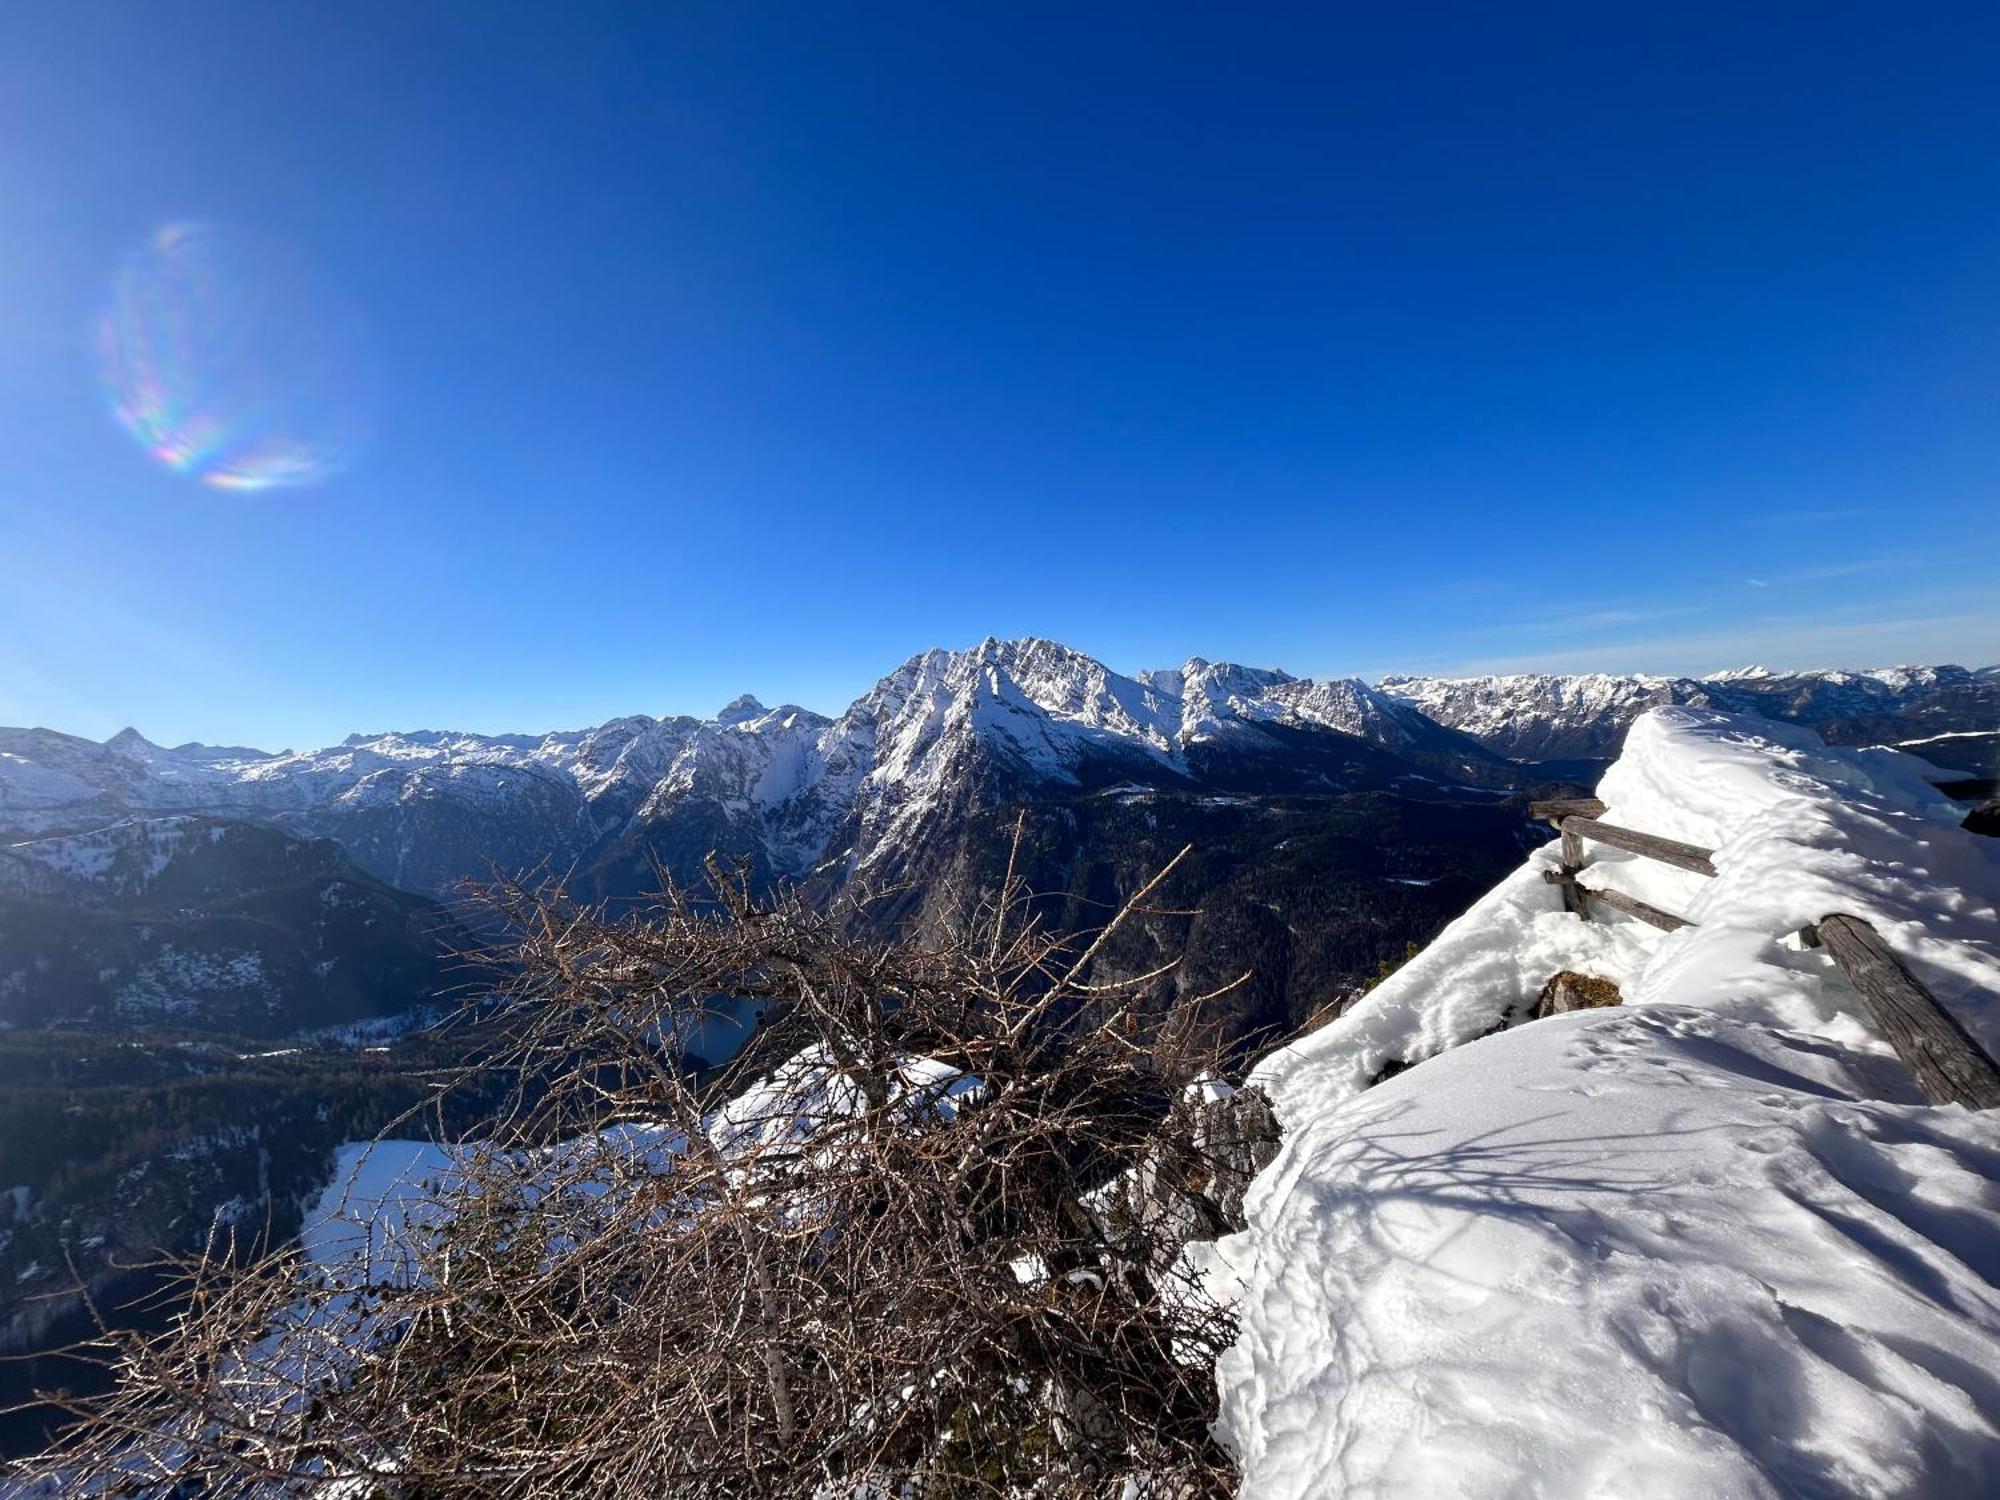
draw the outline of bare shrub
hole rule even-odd
[[[500,888],[517,975],[502,998],[510,1065],[524,1081],[503,1121],[458,1159],[428,1218],[395,1241],[399,1263],[331,1276],[291,1252],[241,1274],[205,1267],[190,1311],[168,1335],[113,1340],[123,1379],[53,1462],[67,1492],[367,1496],[1194,1496],[1230,1492],[1228,1461],[1212,1439],[1215,1357],[1234,1335],[1231,1320],[1176,1268],[1189,1221],[1221,1227],[1214,1191],[1234,1168],[1207,1162],[1195,1084],[1215,1069],[1215,1049],[1185,1000],[1162,1025],[1165,971],[1105,985],[1089,981],[1094,952],[1153,899],[1172,863],[1087,943],[1043,931],[1015,879],[954,936],[879,945],[848,939],[836,919],[788,896],[756,901],[741,874],[714,867],[705,899],[674,891],[646,915],[613,920],[550,889]],[[732,1062],[695,1078],[666,1045],[727,1003],[761,1003],[763,1024]]]

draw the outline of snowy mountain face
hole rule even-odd
[[[2000,667],[1973,671],[1958,666],[1918,666],[1847,672],[1778,673],[1754,668],[1724,675],[1709,685],[1718,708],[1808,725],[1833,744],[1869,744],[2000,728]]]
[[[1390,677],[1381,682],[1382,692],[1433,720],[1471,735],[1492,750],[1516,760],[1607,760],[1616,755],[1631,722],[1647,708],[1678,703],[1810,725],[1834,744],[1899,742],[1925,736],[2000,727],[2000,667],[1974,671],[1955,666],[1779,673],[1755,666],[1700,679],[1686,677],[1521,674],[1464,678]]]
[[[1438,722],[1457,728],[1504,754],[1521,759],[1590,758],[1613,753],[1626,728],[1643,709],[1662,704],[1707,702],[1700,683],[1690,679],[1640,676],[1519,674],[1468,678],[1392,677],[1384,679],[1381,690]]]
[[[486,736],[432,731],[355,736],[329,749],[277,754],[152,746],[130,730],[103,745],[37,731],[0,731],[0,828],[17,836],[81,830],[117,817],[196,813],[268,824],[302,835],[337,838],[364,868],[403,888],[444,894],[460,880],[541,867],[569,869],[610,833],[691,796],[729,805],[753,796],[782,740],[823,721],[800,710],[748,713],[735,704],[725,720],[622,718],[586,731],[538,736]]]

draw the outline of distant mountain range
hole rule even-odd
[[[1190,887],[1210,920],[1237,932],[1268,925],[1291,978],[1254,1008],[1272,1025],[1300,1008],[1299,982],[1324,989],[1452,914],[1456,879],[1480,882],[1516,858],[1530,789],[1591,781],[1638,712],[1655,703],[1703,704],[1808,723],[1837,742],[1914,742],[1949,765],[1985,770],[2000,721],[2000,670],[1947,666],[1798,674],[1749,669],[1706,679],[1598,675],[1302,680],[1279,671],[1201,660],[1127,677],[1062,644],[1031,638],[915,655],[835,717],[740,697],[712,718],[630,716],[576,732],[495,736],[436,730],[356,735],[329,749],[276,753],[198,745],[161,748],[129,729],[102,744],[44,729],[0,729],[0,923],[24,901],[93,917],[185,953],[165,895],[200,848],[208,894],[173,905],[219,931],[216,903],[253,901],[281,864],[370,907],[376,923],[328,946],[324,912],[253,962],[297,976],[260,1026],[248,947],[233,941],[195,964],[126,941],[59,1000],[24,1007],[22,994],[49,993],[55,956],[30,943],[0,951],[0,1022],[85,1013],[162,1018],[205,1010],[174,1003],[198,979],[241,1029],[329,1023],[369,1012],[330,976],[367,970],[355,947],[366,931],[371,962],[405,985],[423,966],[381,947],[381,933],[434,930],[436,909],[390,910],[400,893],[439,900],[465,880],[537,868],[566,874],[587,895],[617,900],[650,892],[660,869],[690,881],[710,850],[749,860],[757,880],[894,890],[883,920],[949,920],[949,905],[985,881],[1007,808],[1031,810],[1035,871],[1048,890],[1069,892],[1078,921],[1166,854],[1170,826],[1218,857]],[[1331,827],[1348,842],[1302,856]],[[1342,885],[1359,872],[1374,883],[1366,896]]]
[[[1062,645],[1031,639],[914,656],[836,718],[741,697],[712,718],[627,716],[581,732],[502,736],[435,731],[356,735],[329,749],[274,754],[194,745],[163,749],[130,729],[101,744],[45,730],[0,730],[0,829],[17,839],[95,827],[119,819],[183,812],[254,822],[339,841],[362,867],[401,888],[442,894],[463,878],[540,865],[588,870],[609,893],[623,893],[658,857],[683,874],[711,847],[749,856],[771,877],[887,872],[946,810],[964,810],[974,783],[990,798],[1054,787],[1150,786],[1346,790],[1439,780],[1502,788],[1516,779],[1500,755],[1359,680],[1305,681],[1278,672],[1193,660],[1180,669],[1125,677]]]
[[[1908,667],[1856,672],[1776,673],[1754,668],[1706,679],[1592,674],[1304,680],[1277,671],[1192,659],[1180,668],[1122,676],[1082,653],[1033,637],[913,656],[835,718],[742,696],[712,718],[627,716],[583,731],[497,736],[435,730],[356,735],[329,749],[275,753],[194,744],[163,749],[129,729],[102,744],[42,729],[0,729],[0,834],[15,840],[88,830],[122,819],[188,812],[337,839],[359,866],[403,889],[442,895],[462,878],[541,865],[589,871],[608,893],[621,893],[653,856],[682,874],[711,847],[750,856],[769,877],[845,876],[892,871],[943,813],[1050,788],[1089,789],[1125,782],[1165,789],[1278,791],[1513,787],[1534,773],[1519,762],[1608,760],[1637,712],[1656,703],[1700,704],[1810,724],[1835,741],[1896,741],[2000,728],[2000,668]]]
[[[1391,676],[1380,683],[1384,692],[1513,760],[1614,759],[1627,726],[1646,708],[1660,704],[1693,704],[1809,725],[1833,744],[1910,743],[1946,736],[2000,732],[2000,666],[1974,670],[1948,665],[1845,671],[1780,672],[1754,666],[1703,679],[1639,675],[1515,675],[1460,678]],[[1969,771],[1991,767],[1991,746],[1965,745],[1955,749]]]

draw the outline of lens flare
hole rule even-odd
[[[338,473],[354,460],[366,436],[366,367],[357,322],[343,315],[290,258],[274,248],[206,224],[176,223],[160,230],[119,268],[97,328],[101,371],[115,416],[161,465],[216,488],[247,491],[312,484]]]

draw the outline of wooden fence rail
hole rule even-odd
[[[1952,1014],[1944,1009],[1896,957],[1873,926],[1861,918],[1845,914],[1823,916],[1807,940],[1821,944],[1858,990],[1876,1023],[1901,1058],[1910,1066],[1926,1097],[1932,1104],[1959,1103],[1974,1109],[2000,1108],[2000,1070]]]
[[[1665,931],[1673,931],[1692,924],[1686,919],[1663,910],[1615,889],[1585,886],[1579,881],[1558,871],[1544,871],[1544,878],[1547,882],[1566,886],[1584,901],[1598,903]],[[1588,916],[1587,907],[1578,914]]]
[[[1566,839],[1572,837],[1606,844],[1706,876],[1715,875],[1711,850],[1601,822],[1593,818],[1569,816],[1561,820],[1560,829]]]
[[[1608,809],[1604,802],[1594,797],[1581,797],[1533,801],[1528,805],[1531,818],[1557,825],[1567,816],[1601,817]]]

